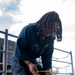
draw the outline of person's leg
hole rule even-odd
[[[20,64],[18,60],[14,55],[11,59],[11,67],[13,75],[28,75],[26,71]]]

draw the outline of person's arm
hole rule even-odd
[[[24,61],[28,67],[30,71],[33,75],[40,75],[38,71],[38,70],[37,66],[30,61]]]
[[[31,61],[24,61],[24,63],[28,66],[30,63],[31,65]]]
[[[30,34],[29,28],[24,27],[20,33],[20,34],[17,40],[16,47],[17,48],[15,48],[18,54],[18,58],[21,60],[25,61],[26,60],[30,60],[31,59],[28,54],[26,50],[26,48],[30,40],[30,36],[29,32]]]
[[[36,66],[31,62],[31,57],[30,59],[28,52],[27,54],[26,48],[28,44],[30,41],[30,32],[28,27],[28,29],[24,28],[23,29],[20,34],[17,41],[17,46],[16,46],[18,51],[19,57],[20,60],[24,61],[24,62],[28,67],[31,73],[34,75],[34,74],[39,75],[38,72],[38,70]]]
[[[51,43],[48,48],[47,47],[44,53],[43,52],[42,58],[43,68],[46,70],[52,69],[52,57],[54,46],[54,40],[52,40]],[[49,73],[48,71],[47,73]]]

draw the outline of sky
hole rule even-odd
[[[62,42],[59,42],[59,44],[56,40],[54,45],[56,49],[57,48],[70,52],[71,50],[73,55],[73,60],[74,70],[75,68],[75,53],[74,55],[75,51],[75,0],[0,0],[0,29],[1,31],[5,31],[5,29],[8,29],[9,34],[10,33],[18,36],[22,28],[30,23],[31,23],[35,22],[41,18],[41,16],[47,12],[52,11],[56,11],[59,15],[62,22],[63,32],[63,37]],[[57,57],[61,56],[61,57],[65,57],[67,55],[62,56],[64,55],[60,55],[62,54],[60,52],[58,56],[58,53],[54,53],[54,56]]]

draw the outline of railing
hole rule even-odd
[[[2,63],[4,64],[0,64],[3,66],[3,70],[1,71],[0,72],[0,73],[4,73],[1,75],[5,74],[3,75],[7,75],[7,72],[10,73],[10,71],[7,71],[7,53],[9,52],[8,49],[8,36],[10,36],[16,38],[18,37],[11,34],[9,34],[7,29],[6,28],[5,32],[1,31],[0,32],[1,33],[5,35],[4,40],[4,45],[3,52],[1,49],[0,52],[4,53],[3,54],[3,62]]]
[[[60,58],[56,58],[52,57],[55,58],[51,60],[53,61],[63,63],[68,64],[68,65],[64,67],[60,67],[52,66],[57,69],[62,69],[66,68],[70,66],[71,66],[71,73],[66,73],[68,72],[64,73],[59,73],[59,72],[56,74],[61,74],[70,75],[74,75],[74,73],[73,62],[72,51],[68,52],[69,51],[65,51],[57,48],[54,48],[54,49],[59,51],[62,52],[69,54],[65,57],[63,57],[63,59],[64,59],[68,57],[70,54],[70,61],[62,61],[57,59],[62,59],[62,58],[58,57]],[[65,70],[63,70],[63,71],[64,71]]]
[[[0,70],[0,73],[4,73],[1,75],[5,74],[3,75],[7,75],[7,73],[11,73],[12,73],[11,69],[9,70],[7,70],[7,54],[10,53],[14,53],[12,51],[8,51],[8,36],[9,36],[13,37],[17,39],[18,37],[14,35],[8,33],[8,30],[6,28],[5,32],[1,31],[0,32],[0,33],[5,35],[4,40],[4,46],[3,50],[0,50],[1,53],[3,53],[3,59],[2,63],[0,63],[1,66],[2,64],[3,70]],[[70,54],[70,56],[71,62],[67,62],[58,60],[56,59],[52,59],[52,61],[64,63],[72,65],[71,66],[72,73],[71,74],[69,73],[68,75],[74,75],[73,62],[72,56],[72,52],[71,51],[69,52],[55,48],[54,49],[56,50]],[[54,75],[55,75],[58,74],[53,72]],[[57,73],[60,74],[66,74],[64,73]],[[56,66],[55,68],[57,68]],[[53,65],[53,67],[54,67],[54,66]],[[11,74],[11,75],[12,75],[13,74]]]

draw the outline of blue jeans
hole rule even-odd
[[[24,63],[20,63],[20,62],[14,54],[11,59],[11,69],[12,69],[13,75],[32,75],[27,66],[27,65],[24,64]],[[45,73],[41,73],[41,75],[45,75]],[[33,63],[38,64],[36,62]],[[39,70],[42,68],[39,66],[40,69]],[[36,65],[38,67],[38,65]],[[24,65],[23,64],[24,64]]]
[[[24,68],[20,65],[19,61],[16,57],[16,56],[13,55],[10,62],[11,62],[11,68],[14,75],[27,75]]]

